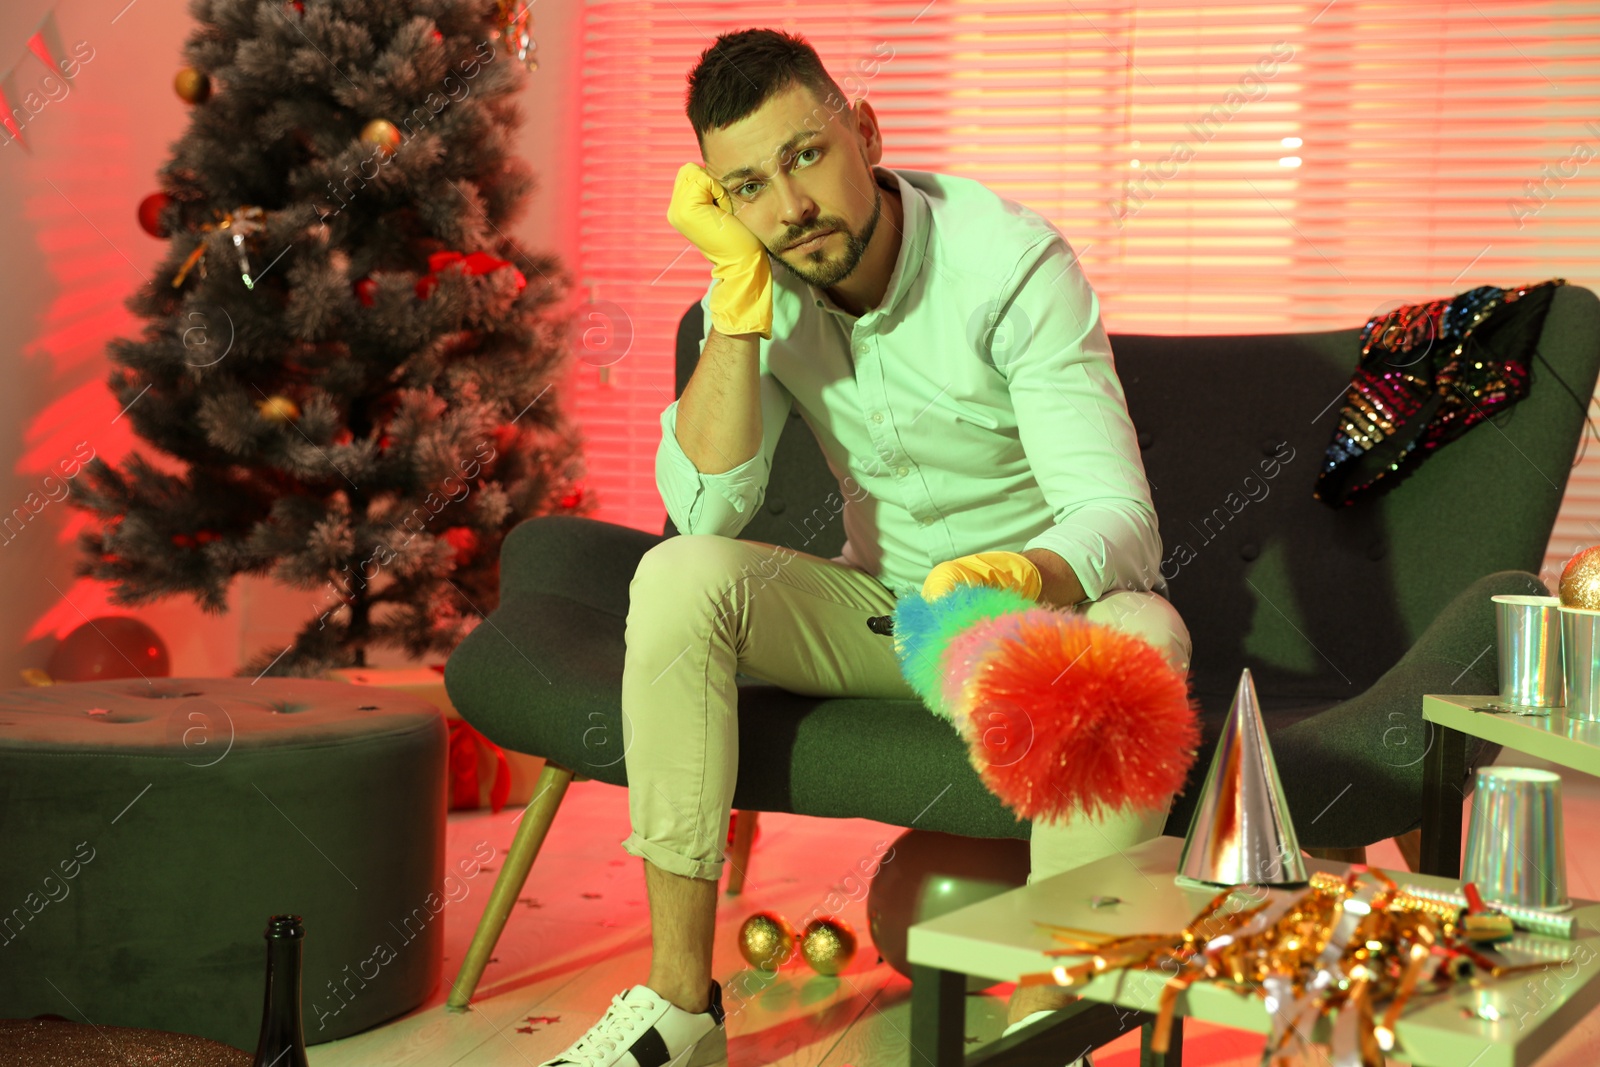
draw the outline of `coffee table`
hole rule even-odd
[[[1180,888],[1173,879],[1183,840],[1162,836],[1116,855],[999,895],[909,928],[907,956],[913,967],[911,1058],[912,1066],[957,1067],[1061,1064],[1084,1051],[1081,1034],[1098,1029],[1091,1042],[1096,1045],[1138,1024],[1146,1027],[1141,1067],[1176,1067],[1181,1061],[1181,1028],[1175,1026],[1170,1051],[1163,1060],[1149,1049],[1150,1026],[1166,976],[1160,971],[1112,970],[1073,990],[1086,1000],[1012,1035],[964,1055],[964,997],[967,974],[1005,982],[1082,958],[1045,956],[1057,944],[1040,921],[1113,935],[1180,931],[1214,895],[1213,891]],[[1532,1063],[1600,1001],[1600,903],[1576,901],[1579,936],[1571,942],[1527,935],[1525,943],[1549,952],[1549,967],[1474,989],[1413,996],[1396,1029],[1395,1059],[1425,1067],[1520,1067]],[[1272,1023],[1262,1001],[1216,986],[1196,983],[1176,999],[1176,1016],[1266,1034]],[[1397,880],[1442,889],[1458,887],[1452,879],[1391,871]],[[1349,864],[1306,859],[1307,870],[1346,874]],[[1323,1018],[1308,1038],[1326,1042],[1331,1026]],[[1539,958],[1508,950],[1507,959],[1520,963]]]
[[[1445,694],[1423,696],[1423,719],[1436,728],[1425,758],[1420,870],[1437,876],[1458,877],[1460,873],[1466,769],[1465,740],[1470,735],[1591,775],[1600,775],[1600,722],[1568,717],[1564,708],[1555,708],[1547,715],[1530,716],[1472,710],[1499,701],[1497,694],[1483,696]]]

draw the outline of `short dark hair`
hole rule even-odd
[[[826,70],[814,48],[802,36],[777,30],[757,28],[723,34],[700,55],[698,63],[687,77],[686,112],[702,150],[705,133],[733,124],[758,110],[767,100],[796,83],[809,89],[818,102],[843,111],[848,99]]]

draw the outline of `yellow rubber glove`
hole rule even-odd
[[[1036,565],[1023,554],[1007,551],[989,551],[966,556],[938,564],[926,576],[922,589],[924,599],[939,597],[959,584],[994,586],[1011,589],[1031,600],[1037,600],[1042,591],[1042,577]]]
[[[723,335],[756,333],[767,340],[772,337],[773,285],[767,250],[760,240],[730,211],[731,198],[701,164],[684,162],[677,174],[666,219],[697,248],[709,262],[718,284],[711,289],[709,306],[713,326]]]

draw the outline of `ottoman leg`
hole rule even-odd
[[[447,1000],[447,1007],[458,1010],[466,1009],[506,923],[511,908],[521,890],[573,775],[572,771],[547,762],[542,771],[533,796],[526,808],[508,854],[501,867],[485,909]]]
[[[725,893],[730,896],[738,895],[741,891],[749,859],[759,813],[752,810],[739,810],[735,820],[732,846],[727,857],[729,872]]]

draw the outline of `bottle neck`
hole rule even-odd
[[[302,1014],[302,941],[298,938],[268,938],[266,991],[263,1015],[263,1040],[269,1037],[282,1046],[303,1045]]]

